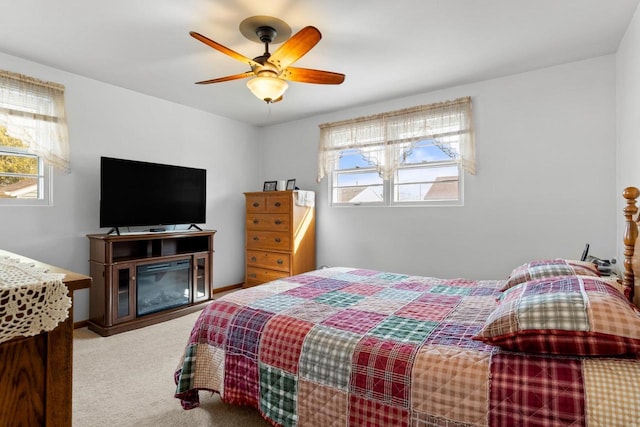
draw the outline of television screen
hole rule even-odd
[[[152,226],[157,225],[192,224],[201,224],[206,222],[206,170],[193,168],[105,157],[101,157],[100,204],[100,227]]]

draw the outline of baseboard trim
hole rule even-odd
[[[74,322],[73,328],[76,329],[87,327],[89,323],[88,324],[88,320],[84,320],[82,321]]]
[[[244,283],[240,283],[236,284],[230,285],[224,287],[218,288],[213,289],[213,293],[215,296],[215,294],[229,291],[242,288],[243,284]]]

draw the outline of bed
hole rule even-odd
[[[640,268],[634,254],[638,228],[636,221],[638,188],[626,188],[624,280],[600,277],[593,263],[563,259],[534,260],[514,268],[506,280],[451,280],[345,267],[325,268],[224,295],[206,307],[196,322],[175,373],[176,395],[185,410],[198,407],[200,391],[216,392],[229,404],[254,406],[273,426],[627,426],[640,425],[640,312],[631,302],[638,293],[633,280]]]

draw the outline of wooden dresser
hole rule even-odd
[[[245,193],[246,203],[246,270],[244,287],[249,287],[280,278],[294,275],[316,269],[315,242],[315,207],[297,204],[298,196],[298,191],[273,191],[271,192],[253,192]]]
[[[44,268],[53,273],[65,273],[64,283],[72,300],[68,318],[51,331],[28,337],[18,337],[0,344],[0,426],[33,426],[72,427],[72,359],[73,337],[73,291],[91,287],[91,277],[69,271],[5,251],[0,250],[0,256],[7,256]]]

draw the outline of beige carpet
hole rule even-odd
[[[208,392],[200,392],[201,407],[187,411],[182,409],[178,400],[173,397],[175,390],[173,374],[199,312],[159,324],[105,338],[90,331],[86,328],[78,329],[74,332],[73,401],[73,427],[90,427],[147,426],[151,427],[204,426],[264,427],[269,425],[254,408],[230,406],[220,401],[219,397]]]

